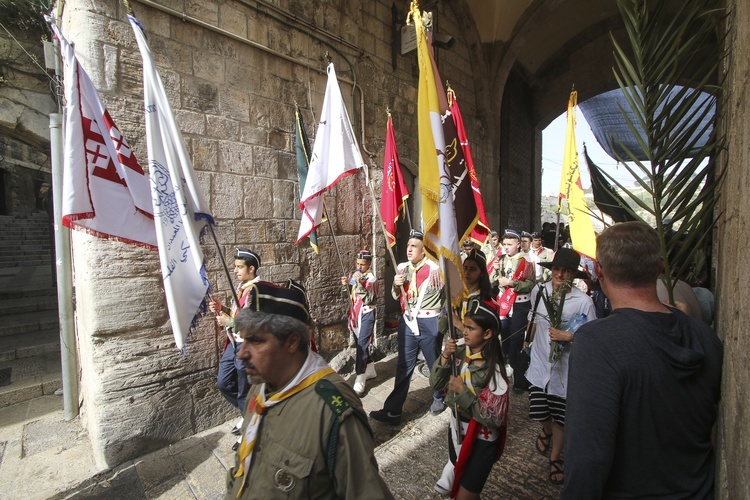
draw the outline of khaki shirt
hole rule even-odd
[[[328,499],[333,497],[344,499],[389,499],[393,497],[379,474],[371,433],[360,419],[353,414],[355,407],[362,411],[361,402],[349,385],[336,373],[324,377],[331,381],[352,406],[341,415],[334,475],[332,480],[327,469],[327,450],[330,429],[334,414],[321,395],[315,392],[315,384],[268,409],[261,422],[247,482],[241,496],[237,497],[243,478],[233,478],[234,472],[239,464],[239,455],[235,455],[235,465],[228,474],[227,499]],[[247,399],[249,403],[257,395],[260,385],[254,385]],[[243,432],[250,419],[246,417]]]

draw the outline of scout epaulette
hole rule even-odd
[[[334,414],[329,432],[328,446],[326,452],[329,477],[334,480],[334,470],[335,465],[341,415],[351,407],[354,414],[364,425],[367,430],[373,435],[366,416],[360,409],[352,408],[351,405],[331,381],[326,379],[321,379],[315,385],[315,392],[320,395]]]

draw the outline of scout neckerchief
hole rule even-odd
[[[411,301],[414,296],[418,295],[418,304],[416,308],[418,310],[426,290],[431,287],[436,288],[440,288],[439,279],[439,272],[433,272],[432,268],[428,263],[429,259],[425,256],[421,261],[416,264],[409,263],[405,269],[405,278],[408,282],[408,286],[406,289],[406,297],[401,297],[402,312],[407,311],[406,303]]]
[[[478,289],[468,293],[465,298],[462,302],[461,317],[462,322],[466,315],[468,303],[472,298],[476,299],[480,299],[480,290]]]
[[[257,438],[257,433],[264,415],[268,409],[298,393],[329,374],[334,373],[333,369],[329,367],[323,358],[309,350],[307,357],[303,365],[293,379],[280,391],[267,398],[265,394],[266,384],[262,384],[256,397],[251,401],[245,415],[250,419],[243,436],[239,451],[239,467],[234,475],[235,479],[242,476],[249,470],[252,459],[252,454]],[[239,497],[247,483],[246,477],[238,493]]]
[[[475,354],[471,354],[471,349],[467,346],[465,351],[465,355],[464,362],[461,368],[460,376],[464,383],[472,394],[476,396],[476,391],[471,380],[471,374],[469,370],[469,367],[472,362],[478,360],[482,360],[484,359],[481,351]]]

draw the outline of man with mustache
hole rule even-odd
[[[305,294],[301,289],[280,287],[266,282],[258,282],[253,287],[253,303],[235,317],[235,327],[244,340],[237,357],[244,363],[246,375],[263,383],[254,384],[249,394],[242,439],[233,468],[229,471],[227,498],[340,498],[379,499],[392,497],[378,470],[371,433],[360,400],[349,385],[327,365],[324,359],[310,349],[309,318]]]

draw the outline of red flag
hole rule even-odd
[[[466,131],[456,97],[455,92],[449,86],[447,91],[451,115],[453,119],[468,173],[474,200],[474,207],[469,207],[473,210],[475,208],[477,217],[476,222],[471,231],[470,238],[474,241],[482,245],[486,243],[489,237],[490,230],[479,185],[478,179],[473,160]]]
[[[391,116],[389,115],[388,119],[383,171],[383,178],[380,210],[384,226],[384,230],[389,247],[395,246],[396,222],[405,208],[405,201],[410,196],[404,181],[399,162]]]

